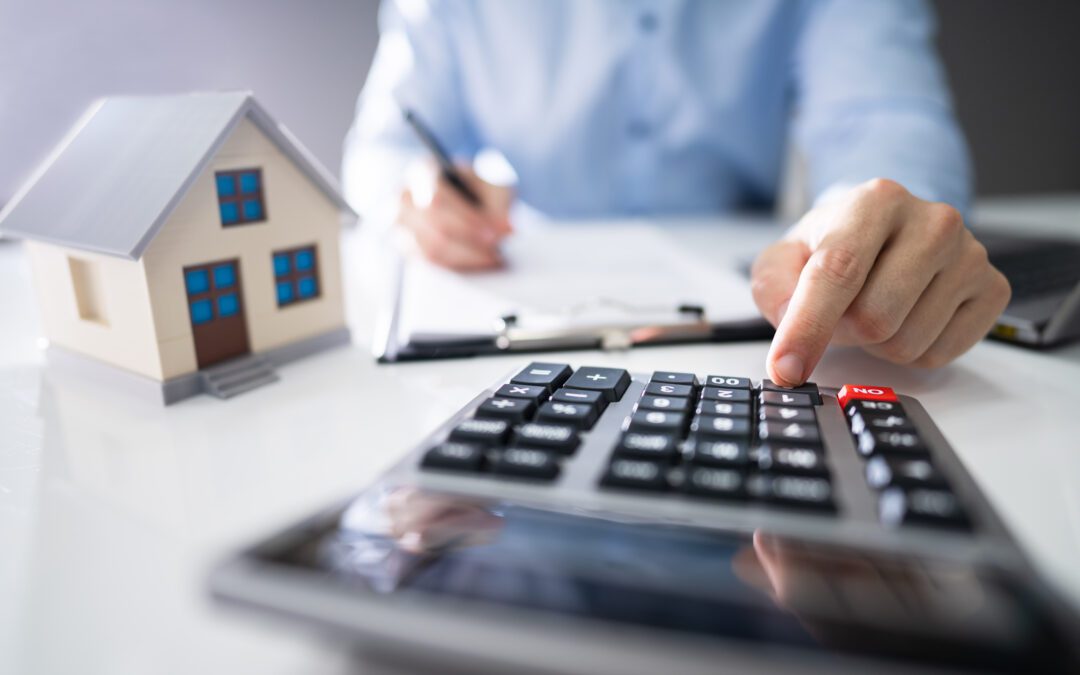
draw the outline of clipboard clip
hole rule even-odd
[[[638,345],[699,341],[712,337],[714,328],[706,319],[704,308],[698,305],[683,304],[676,307],[671,320],[644,324],[623,323],[598,323],[556,328],[524,327],[518,314],[506,314],[496,320],[495,347],[501,351],[529,351],[578,348],[585,349],[622,350]]]

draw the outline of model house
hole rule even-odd
[[[246,92],[107,98],[92,107],[0,215],[0,232],[26,240],[52,360],[60,367],[75,367],[117,385],[155,393],[166,404],[203,391],[225,397],[277,379],[273,366],[349,340],[344,314],[339,249],[341,227],[355,218],[326,170]]]

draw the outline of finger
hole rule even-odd
[[[475,236],[485,243],[492,244],[509,234],[510,228],[508,218],[496,209],[490,207],[490,199],[484,200],[483,196],[487,191],[476,186],[481,180],[467,174],[463,177],[467,183],[474,187],[474,192],[482,197],[480,205],[474,204],[440,175],[431,202],[431,209],[440,212],[454,213],[457,218],[473,227],[475,231]]]
[[[826,234],[803,268],[785,314],[778,327],[767,360],[768,371],[773,381],[784,386],[796,386],[805,382],[824,352],[841,317],[862,288],[875,261],[891,230],[892,218],[883,220],[859,210],[848,213],[840,224]]]
[[[763,251],[755,261],[751,271],[751,288],[754,300],[762,315],[775,327],[780,323],[799,278],[800,274],[810,255],[809,247],[802,240],[793,239],[779,241]]]
[[[1011,293],[1008,282],[1001,273],[991,267],[986,289],[978,295],[962,304],[941,333],[929,348],[913,362],[916,366],[928,368],[937,368],[951,361],[966,352],[987,334],[1008,303]]]
[[[417,219],[410,226],[418,244],[427,258],[436,264],[460,271],[490,269],[500,266],[502,261],[497,251],[470,246],[460,241],[452,239],[436,229],[424,219]]]

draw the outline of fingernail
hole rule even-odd
[[[804,371],[805,365],[802,359],[797,355],[793,353],[788,353],[778,358],[774,364],[774,368],[776,375],[788,383],[795,384],[800,384],[804,382]]]

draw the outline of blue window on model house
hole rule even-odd
[[[262,174],[259,168],[237,170],[216,172],[215,177],[221,224],[226,227],[266,221]]]
[[[313,245],[299,248],[274,252],[272,258],[278,307],[282,307],[319,297],[318,272],[316,250]]]
[[[217,319],[223,319],[238,315],[240,311],[240,301],[238,293],[237,260],[217,262],[190,267],[184,270],[185,287],[192,326],[198,326],[209,323]]]

